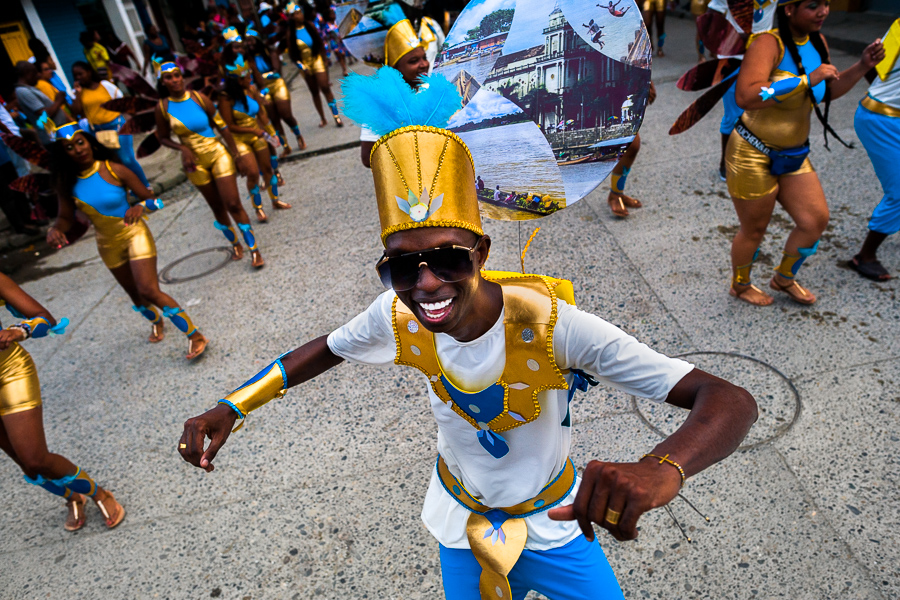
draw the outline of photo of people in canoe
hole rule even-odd
[[[546,139],[539,129],[520,108],[497,93],[481,88],[471,99],[463,109],[455,114],[449,124],[449,129],[457,133],[470,149],[475,163],[476,187],[483,214],[491,218],[505,220],[528,220],[546,216],[566,206],[565,189],[557,162]]]

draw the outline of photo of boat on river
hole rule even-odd
[[[529,220],[546,216],[566,206],[566,191],[560,171],[551,149],[540,129],[515,105],[498,94],[482,88],[471,99],[464,109],[456,113],[447,127],[458,134],[472,153],[477,178],[476,182],[482,215],[501,220]]]
[[[463,107],[448,124],[470,148],[476,168],[478,194],[485,216],[507,220],[535,219],[570,206],[593,191],[607,178],[639,129],[648,101],[650,79],[648,38],[635,0],[594,0],[585,3],[572,0],[474,0],[463,10],[447,37],[434,69],[453,83],[463,98]]]

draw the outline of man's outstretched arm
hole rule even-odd
[[[585,536],[590,540],[594,538],[592,522],[602,526],[619,540],[635,539],[637,535],[637,521],[644,512],[667,505],[679,492],[683,483],[682,474],[672,463],[659,460],[663,457],[682,466],[684,478],[688,478],[728,456],[737,448],[757,418],[757,404],[746,390],[695,368],[680,380],[669,393],[667,402],[691,411],[683,425],[648,453],[660,458],[646,457],[634,463],[615,463],[592,461],[586,467],[574,504],[550,510],[548,514],[554,520],[577,520]]]
[[[179,445],[179,452],[186,461],[210,473],[214,468],[212,461],[231,433],[238,418],[243,418],[250,411],[281,395],[283,391],[306,381],[341,363],[343,359],[332,353],[326,342],[328,336],[321,336],[283,356],[210,410],[185,422],[184,429]],[[209,447],[204,450],[206,437],[210,439]],[[280,381],[270,382],[276,376]]]

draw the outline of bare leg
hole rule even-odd
[[[291,151],[287,141],[281,118],[280,117],[274,100],[264,103],[264,107],[269,118],[279,138],[284,145],[285,151],[285,155]]]
[[[323,127],[327,126],[327,121],[326,121],[322,103],[319,93],[319,87],[316,79],[314,75],[304,73],[304,77],[312,97],[314,105],[320,117],[320,122],[319,127]]]
[[[140,287],[135,280],[131,269],[128,262],[114,269],[110,269],[110,271],[118,283],[127,293],[135,307],[144,307],[151,303],[157,304],[153,300],[144,296],[141,292]],[[151,333],[148,340],[152,343],[161,342],[165,335],[163,321],[157,316],[157,322],[151,324]],[[148,314],[147,319],[152,318],[152,314]],[[155,268],[155,257],[154,260],[154,270]]]
[[[730,293],[751,304],[765,306],[772,303],[773,298],[750,283],[750,271],[774,209],[777,191],[761,199],[752,200],[732,199],[741,225],[732,242],[731,255],[733,277]]]
[[[724,182],[725,178],[725,160],[727,145],[731,134],[720,134],[721,138],[721,148],[719,170],[720,177]]]
[[[642,18],[646,27],[651,45],[651,55],[655,47],[653,41],[653,31],[654,19],[655,11],[642,11]]]
[[[630,143],[612,171],[610,183],[610,191],[608,197],[608,203],[613,214],[619,217],[627,217],[629,213],[626,207],[635,208],[642,208],[642,203],[635,198],[627,196],[624,192],[628,175],[640,149],[640,138],[637,133],[634,140]]]
[[[291,104],[289,100],[275,100],[275,105],[280,119],[282,119],[294,133],[297,140],[299,149],[302,150],[306,149],[306,144],[300,131],[297,121],[292,112]]]
[[[257,155],[253,152],[243,156],[247,156],[250,163],[250,171],[246,178],[246,186],[250,197],[251,203],[257,215],[258,222],[262,223],[267,221],[267,217],[262,207],[262,202],[260,188],[260,173],[261,165],[257,163]],[[266,151],[265,162],[271,172],[269,156]]]
[[[888,234],[869,230],[862,247],[857,255],[856,255],[860,262],[873,262],[877,260],[877,251],[880,246],[888,236]]]
[[[127,265],[133,274],[133,278],[141,295],[158,307],[164,309],[172,309],[180,307],[176,300],[161,290],[159,286],[156,256],[145,259],[130,261]],[[207,339],[200,332],[198,328],[189,334],[189,350],[187,358],[191,359],[197,357],[204,351],[207,344]],[[179,323],[190,323],[189,317],[182,312]]]
[[[338,114],[336,101],[332,92],[328,72],[318,73],[317,72],[316,77],[319,88],[324,96],[335,121],[335,125],[342,128],[343,124]]]
[[[657,54],[660,58],[665,56],[663,48],[666,35],[665,30],[665,22],[666,10],[664,5],[662,10],[655,11],[655,17],[657,28],[657,35],[658,43]]]
[[[699,26],[698,21],[700,17],[694,16],[695,24],[695,45],[697,49],[698,55],[698,62],[705,62],[706,59],[702,41],[701,40]]]
[[[256,268],[262,267],[264,263],[256,243],[256,239],[251,227],[249,218],[241,203],[235,175],[214,179],[218,194],[228,211],[240,230],[245,242],[250,250],[253,260],[252,265]]]
[[[42,417],[42,406],[32,409],[0,417],[0,448],[13,459],[27,477],[34,481],[40,477],[46,480],[56,480],[79,473],[79,467],[61,455],[50,453],[47,447]],[[95,488],[92,496],[98,506],[105,505],[107,512],[111,512],[107,521],[108,526],[117,525],[124,516],[124,510],[108,491],[92,483]],[[61,497],[66,498],[71,511],[73,503],[83,505],[85,496],[63,487],[54,493],[65,490]],[[79,529],[84,523],[84,514],[66,520],[66,525],[69,530]]]
[[[32,479],[39,475],[49,479],[58,479],[76,472],[77,466],[62,455],[50,453],[47,447],[42,419],[42,406],[32,409],[0,417],[2,424],[0,428],[0,446],[19,466],[23,472]]]
[[[803,304],[812,304],[816,299],[815,295],[796,284],[794,277],[805,259],[815,253],[820,238],[828,224],[830,216],[825,196],[816,172],[781,177],[778,201],[791,217],[795,224],[785,243],[782,261],[776,271],[772,281],[773,287],[789,294],[792,299]]]
[[[237,233],[232,225],[232,221],[231,216],[219,194],[215,181],[213,181],[198,188],[212,210],[216,220],[217,228],[221,229],[232,246],[232,260],[240,260],[243,256],[243,248],[238,240]]]
[[[271,163],[268,145],[266,148],[255,151],[255,158],[260,169],[262,180],[267,183],[267,188],[273,208],[278,209],[290,209],[291,205],[278,199],[277,193],[279,182]]]
[[[340,53],[337,54],[339,64],[342,69],[342,75],[346,77],[348,74],[347,64],[346,59],[344,55]]]

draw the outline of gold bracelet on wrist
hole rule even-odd
[[[685,484],[686,480],[685,474],[683,469],[681,465],[674,461],[669,458],[669,453],[664,456],[660,456],[653,454],[648,453],[641,456],[639,460],[647,457],[651,457],[659,460],[659,464],[667,463],[672,465],[679,471],[681,478],[681,487],[683,488]]]

